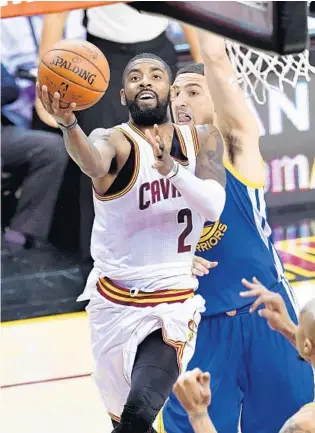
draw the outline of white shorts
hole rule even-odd
[[[131,297],[128,290],[115,286],[110,280],[100,279],[98,285],[98,291],[93,293],[87,309],[90,318],[92,349],[95,362],[94,378],[107,410],[112,419],[119,421],[122,411],[130,390],[131,375],[138,345],[150,334],[161,327],[164,341],[176,349],[180,372],[184,371],[194,352],[196,340],[196,333],[200,318],[200,313],[205,310],[203,298],[199,295],[194,296],[193,290],[173,290],[148,293],[139,292],[136,296]]]

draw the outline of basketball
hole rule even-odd
[[[72,101],[76,103],[76,111],[84,110],[94,105],[101,99],[108,87],[110,78],[110,69],[106,58],[98,48],[92,44],[84,40],[62,40],[52,46],[48,52],[43,55],[40,62],[38,72],[38,79],[40,86],[46,85],[48,89],[48,93],[51,101],[55,92],[60,92],[60,108],[67,108]]]

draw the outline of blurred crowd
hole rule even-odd
[[[170,66],[173,73],[177,70],[177,55],[173,44],[168,37],[168,31],[171,25],[179,32],[183,31],[190,48],[192,58],[199,62],[200,56],[197,42],[190,28],[163,18],[146,14],[127,4],[117,4],[54,14],[2,19],[1,52],[1,89],[2,189],[2,248],[15,255],[27,248],[36,248],[51,243],[64,250],[79,251],[84,277],[89,273],[91,265],[90,250],[90,236],[94,217],[90,179],[79,171],[65,151],[61,134],[55,122],[43,108],[36,96],[35,88],[38,60],[57,41],[64,38],[77,38],[86,39],[100,48],[108,59],[111,70],[111,80],[109,89],[97,105],[77,114],[80,125],[86,134],[98,127],[108,128],[127,120],[127,109],[120,104],[119,94],[123,69],[132,56],[145,52],[151,52],[163,58]]]

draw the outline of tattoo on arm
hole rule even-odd
[[[197,157],[196,166],[196,176],[204,180],[209,179],[213,179],[217,181],[225,188],[226,182],[226,175],[225,168],[223,163],[223,159],[224,147],[222,138],[220,134],[217,129],[213,128],[210,132],[208,128],[208,133],[203,141],[201,148]],[[204,130],[201,132],[204,133]]]
[[[305,429],[298,423],[293,419],[289,419],[282,428],[279,433],[312,433],[310,430],[306,429]]]

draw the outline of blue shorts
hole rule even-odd
[[[237,433],[239,420],[243,433],[278,433],[285,421],[307,403],[314,400],[314,382],[313,371],[310,365],[305,361],[298,359],[298,354],[294,347],[280,334],[270,329],[265,319],[260,317],[257,312],[250,314],[247,307],[242,310],[233,313],[214,316],[204,316],[199,326],[195,354],[188,366],[189,371],[199,366],[201,370],[210,372],[212,397],[209,414],[216,428],[219,433]],[[175,396],[172,393],[163,410],[163,420],[165,431],[169,433],[193,433],[187,415]],[[297,323],[296,315],[284,287],[280,284],[277,291],[284,297],[291,318]]]

